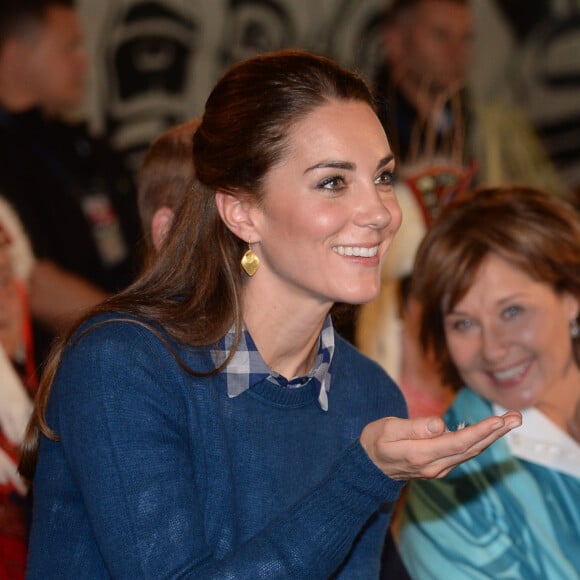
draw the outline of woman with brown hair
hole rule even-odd
[[[580,446],[573,436],[578,430],[576,409],[580,409],[580,215],[562,199],[526,186],[479,190],[449,205],[421,243],[414,268],[413,293],[422,306],[421,336],[424,347],[435,351],[443,379],[460,391],[444,419],[451,429],[473,424],[490,413],[501,413],[504,408],[519,409],[523,416],[523,427],[439,481],[412,482],[409,486],[401,528],[401,553],[413,578],[537,578],[550,579],[577,578],[580,571]]]
[[[74,331],[73,337],[56,351],[43,380],[22,469],[32,475],[35,449],[40,442],[34,482],[35,505],[28,572],[31,578],[115,577],[276,578],[378,577],[383,540],[393,504],[407,478],[442,476],[460,462],[472,457],[521,422],[518,412],[487,419],[461,433],[446,434],[440,417],[407,421],[404,398],[386,373],[334,333],[329,312],[335,302],[362,303],[378,293],[380,264],[402,219],[393,190],[394,159],[364,81],[329,60],[302,52],[287,51],[256,57],[232,67],[212,90],[193,142],[196,176],[193,189],[179,209],[156,260],[130,288],[108,301]]]

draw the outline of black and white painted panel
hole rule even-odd
[[[230,64],[254,54],[289,47],[305,48],[334,57],[347,66],[358,69],[371,79],[383,55],[383,17],[390,0],[98,0],[79,0],[79,7],[85,26],[88,46],[93,62],[86,113],[95,132],[110,134],[116,147],[123,151],[135,153],[135,165],[147,144],[166,127],[201,113],[204,101],[216,80]],[[503,99],[521,104],[539,129],[553,157],[570,183],[580,184],[580,0],[472,0],[476,24],[476,35],[472,84],[475,97],[486,100]]]

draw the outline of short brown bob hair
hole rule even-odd
[[[573,206],[555,195],[528,186],[510,186],[476,190],[459,197],[445,208],[423,240],[417,254],[412,277],[412,293],[421,305],[420,339],[423,350],[434,352],[442,379],[457,389],[464,385],[450,356],[445,339],[444,318],[469,290],[484,259],[492,252],[536,281],[547,284],[557,293],[568,292],[580,300],[580,216]],[[580,367],[580,340],[576,338],[572,341],[576,362]]]

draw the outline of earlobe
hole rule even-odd
[[[151,233],[153,244],[156,250],[159,250],[172,224],[174,217],[174,212],[169,207],[163,206],[154,213],[151,224]]]
[[[566,291],[564,298],[566,300],[567,314],[569,322],[570,335],[572,340],[576,340],[580,335],[580,325],[578,319],[580,311],[580,300],[574,295]]]
[[[570,293],[566,294],[568,302],[569,313],[570,319],[577,319],[580,313],[580,301],[577,297]]]
[[[230,193],[219,190],[216,193],[216,205],[222,220],[228,228],[237,236],[246,242],[249,240],[255,241],[259,241],[259,237],[255,230],[251,214],[252,205],[249,201]]]

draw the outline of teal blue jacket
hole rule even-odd
[[[443,480],[415,481],[409,485],[401,528],[400,545],[401,555],[412,578],[424,580],[492,580],[577,580],[580,576],[580,478],[514,457],[505,441],[501,439],[477,457],[459,466]],[[474,423],[493,414],[492,405],[468,389],[463,389],[444,418],[451,430],[462,422]]]

